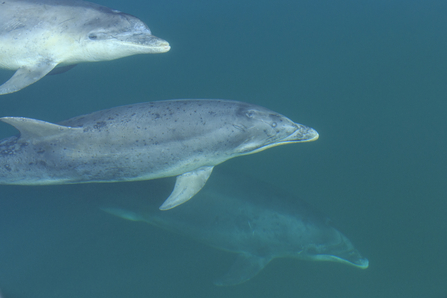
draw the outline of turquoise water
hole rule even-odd
[[[154,34],[170,42],[172,50],[165,54],[136,56],[109,62],[78,65],[67,73],[47,77],[17,93],[0,97],[1,116],[24,116],[55,122],[100,109],[137,102],[178,98],[225,98],[260,104],[316,129],[321,134],[317,142],[284,146],[228,161],[223,166],[248,173],[301,197],[329,216],[370,262],[370,268],[363,270],[330,262],[304,262],[288,259],[275,260],[251,281],[236,287],[215,287],[211,281],[225,273],[235,256],[147,225],[118,219],[100,211],[98,207],[106,201],[125,201],[130,192],[150,196],[171,190],[172,180],[116,184],[99,184],[43,187],[0,186],[0,286],[6,298],[39,297],[315,297],[425,297],[444,298],[447,294],[447,223],[445,215],[447,204],[446,111],[447,46],[446,1],[152,1],[104,1],[98,3],[136,15],[148,24]],[[0,138],[16,133],[7,124],[0,124]],[[0,82],[5,82],[12,72],[0,70]]]

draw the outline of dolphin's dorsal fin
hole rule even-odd
[[[23,67],[19,68],[9,80],[0,86],[0,95],[12,93],[20,90],[34,83],[39,80],[51,71],[58,64],[53,62],[45,60],[35,65]]]
[[[48,138],[57,137],[68,132],[74,132],[83,131],[83,129],[79,127],[72,127],[59,125],[39,120],[29,118],[19,117],[2,117],[0,120],[13,126],[20,131],[20,136],[22,139],[29,140],[40,138]]]
[[[267,264],[271,259],[271,258],[255,256],[247,253],[242,253],[238,255],[236,260],[228,272],[223,276],[214,282],[215,285],[222,286],[230,286],[240,284],[247,281],[252,278],[260,272]]]
[[[175,185],[174,189],[170,195],[160,207],[159,210],[166,210],[171,209],[187,201],[200,191],[206,183],[213,169],[213,166],[203,166],[192,171],[184,173],[178,176],[177,176]]]

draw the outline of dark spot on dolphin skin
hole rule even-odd
[[[41,148],[37,148],[39,149],[36,151],[38,154],[41,154],[45,152],[45,150]]]
[[[7,171],[11,171],[12,170],[10,166],[7,164],[5,164],[4,167]]]
[[[236,115],[239,116],[243,117],[247,117],[247,112],[249,112],[249,105],[247,104],[241,104],[237,105],[239,106],[237,110],[236,111]]]
[[[99,129],[105,127],[107,125],[105,121],[99,121],[101,122],[97,122],[93,127],[95,129]]]

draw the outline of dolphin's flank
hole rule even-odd
[[[313,261],[333,261],[364,269],[370,264],[353,245],[349,239],[332,225],[330,220],[297,197],[272,186],[267,182],[254,179],[249,176],[226,170],[219,167],[204,189],[191,201],[169,212],[159,212],[156,205],[150,202],[144,207],[128,209],[107,207],[104,211],[128,220],[146,222],[150,224],[194,239],[210,246],[237,254],[234,264],[227,274],[215,281],[216,285],[227,286],[239,284],[252,278],[273,259],[284,257]],[[138,195],[128,191],[128,198],[122,198],[133,202]]]
[[[312,141],[318,139],[318,133],[313,129],[294,122],[282,115],[262,107],[248,103],[226,100],[170,100],[143,103],[113,108],[77,117],[55,124],[29,118],[13,117],[4,117],[0,120],[13,126],[20,131],[20,135],[8,138],[0,141],[0,184],[35,185],[147,180],[173,176],[177,176],[175,188],[169,197],[160,208],[164,210],[172,208],[190,199],[204,186],[214,166],[234,157],[258,152],[268,148],[284,144]]]

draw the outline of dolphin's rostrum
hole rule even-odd
[[[11,137],[0,141],[0,184],[34,185],[147,180],[165,177],[177,176],[176,185],[171,195],[160,208],[170,209],[190,199],[204,186],[214,166],[234,157],[250,154],[283,144],[312,141],[318,139],[318,133],[311,128],[293,122],[285,116],[259,106],[242,102],[226,100],[170,100],[142,103],[108,109],[77,117],[55,124],[33,119],[18,117],[4,117],[0,120],[12,125],[20,131],[20,136]]]
[[[0,86],[0,95],[18,91],[39,80],[58,66],[65,67],[83,62],[93,62],[111,60],[137,54],[156,53],[161,53],[169,51],[170,47],[167,42],[152,35],[150,29],[139,19],[131,15],[92,3],[78,0],[1,0],[0,5],[0,68],[17,71],[6,83]]]

